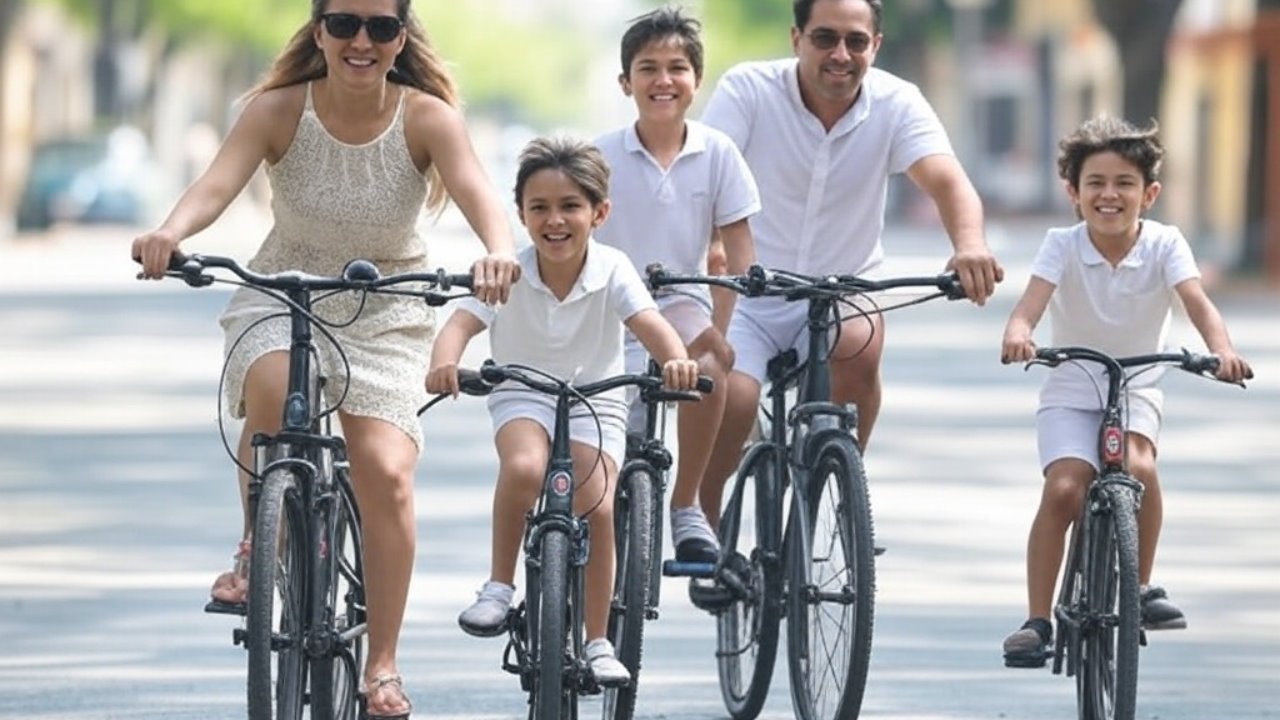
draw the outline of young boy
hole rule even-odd
[[[623,324],[663,363],[664,382],[673,389],[692,390],[697,380],[697,365],[688,358],[676,332],[660,315],[640,278],[622,252],[595,243],[590,235],[609,214],[609,169],[597,149],[578,140],[540,138],[531,142],[521,155],[515,191],[519,217],[533,243],[518,254],[522,280],[513,286],[509,302],[496,309],[472,299],[463,300],[441,330],[432,350],[427,386],[431,393],[458,393],[457,365],[469,340],[488,326],[494,361],[529,365],[558,378],[583,384],[623,373]],[[514,384],[497,388],[488,398],[499,459],[499,476],[494,499],[491,571],[474,604],[460,614],[458,623],[468,633],[484,637],[502,634],[511,603],[525,516],[539,498],[554,425],[554,400]],[[585,619],[587,643],[583,653],[598,684],[613,686],[628,682],[629,672],[616,658],[606,633],[614,573],[613,490],[625,448],[625,404],[622,392],[601,394],[588,401],[596,413],[571,418],[570,443],[575,465],[575,511],[589,516],[592,529],[586,575]]]
[[[755,183],[740,152],[726,135],[685,117],[702,77],[703,53],[699,23],[676,9],[662,8],[640,17],[626,31],[621,42],[621,89],[636,102],[638,117],[634,123],[599,137],[596,142],[612,168],[613,210],[610,220],[595,233],[600,242],[622,249],[640,271],[656,261],[675,273],[706,274],[709,245],[718,232],[730,273],[743,273],[755,260],[748,220],[761,206]],[[720,548],[706,514],[718,519],[718,507],[699,507],[699,488],[725,407],[725,380],[734,360],[724,336],[732,310],[732,296],[717,299],[714,308],[706,289],[693,286],[659,298],[660,312],[673,324],[702,373],[714,378],[716,391],[698,403],[681,403],[678,412],[679,459],[670,513],[676,559],[686,562],[714,562]],[[643,350],[633,337],[628,339],[627,365],[630,372],[643,372],[646,360]],[[634,428],[641,408],[634,408],[632,423]]]
[[[1002,362],[1026,362],[1034,357],[1033,331],[1047,306],[1051,310],[1053,346],[1088,346],[1118,357],[1162,351],[1175,294],[1209,350],[1222,358],[1218,378],[1235,382],[1252,375],[1247,363],[1236,352],[1218,310],[1205,294],[1190,247],[1178,229],[1142,217],[1161,191],[1158,175],[1163,153],[1155,126],[1141,131],[1123,121],[1105,116],[1087,122],[1060,143],[1059,174],[1082,222],[1072,227],[1050,229],[1033,264],[1027,288],[1011,314],[1003,337]],[[1041,391],[1037,422],[1039,453],[1045,481],[1040,506],[1031,527],[1027,553],[1029,619],[1003,642],[1005,662],[1010,667],[1043,667],[1051,647],[1053,594],[1064,551],[1064,534],[1079,513],[1087,486],[1098,469],[1097,436],[1102,411],[1097,387],[1106,387],[1100,369],[1065,364],[1052,370]],[[1155,465],[1162,404],[1158,370],[1134,376],[1126,392],[1128,469],[1145,487],[1139,518],[1139,571],[1143,627],[1150,630],[1185,628],[1185,616],[1161,588],[1149,585],[1162,518],[1162,498]]]

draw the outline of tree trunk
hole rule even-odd
[[[1280,37],[1280,30],[1272,29],[1270,37],[1259,33],[1258,44],[1259,56],[1256,61],[1252,89],[1252,106],[1250,116],[1250,147],[1247,173],[1244,247],[1237,270],[1247,274],[1264,273],[1272,283],[1280,281],[1276,258],[1280,253],[1280,227],[1275,227],[1280,211],[1270,205],[1267,198],[1280,196],[1280,169],[1270,166],[1269,159],[1280,154],[1272,144],[1280,141],[1268,132],[1268,128],[1280,125],[1280,117],[1274,117],[1272,108],[1280,107],[1280,98],[1273,97],[1273,89],[1280,85],[1275,76],[1280,73],[1280,52],[1266,52]],[[1280,0],[1258,0],[1257,17],[1260,28],[1280,28]]]
[[[1123,72],[1123,117],[1140,125],[1158,117],[1166,72],[1166,49],[1174,20],[1183,0],[1091,0],[1098,20],[1110,33],[1117,47]]]

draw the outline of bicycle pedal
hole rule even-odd
[[[204,607],[204,612],[214,614],[222,614],[239,616],[243,616],[247,615],[247,603],[231,603],[220,601],[212,598]]]
[[[1140,628],[1139,633],[1139,645],[1143,647],[1148,646],[1148,640],[1147,633],[1145,629]]]
[[[884,547],[878,546],[873,547],[873,552],[874,556],[878,557],[884,554],[888,550]]]
[[[663,563],[662,572],[664,576],[675,577],[710,578],[714,577],[716,565],[712,563],[684,562],[676,560],[668,560]]]

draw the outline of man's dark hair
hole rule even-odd
[[[1106,115],[1102,115],[1085,122],[1059,143],[1058,169],[1060,177],[1078,190],[1083,164],[1090,156],[1104,152],[1114,152],[1141,170],[1145,186],[1158,180],[1164,152],[1163,146],[1158,138],[1158,123],[1153,119],[1148,127],[1139,129],[1125,120]]]
[[[703,72],[704,49],[700,34],[701,22],[684,14],[681,9],[667,6],[647,13],[633,20],[621,39],[621,52],[622,74],[628,78],[632,62],[637,54],[650,43],[673,38],[682,46],[693,68],[696,78],[700,80]]]
[[[797,29],[803,31],[808,24],[811,17],[813,5],[818,0],[794,0],[793,5],[794,22]],[[883,15],[883,0],[865,0],[872,10],[874,18],[873,23],[873,29],[878,34],[881,30]]]

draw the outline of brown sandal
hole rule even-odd
[[[359,694],[360,720],[409,720],[413,705],[404,691],[402,675],[387,673],[375,676],[371,684],[362,690]],[[373,715],[368,713],[368,698],[371,693],[377,692],[387,685],[395,685],[401,696],[409,706],[405,712],[394,715]]]

